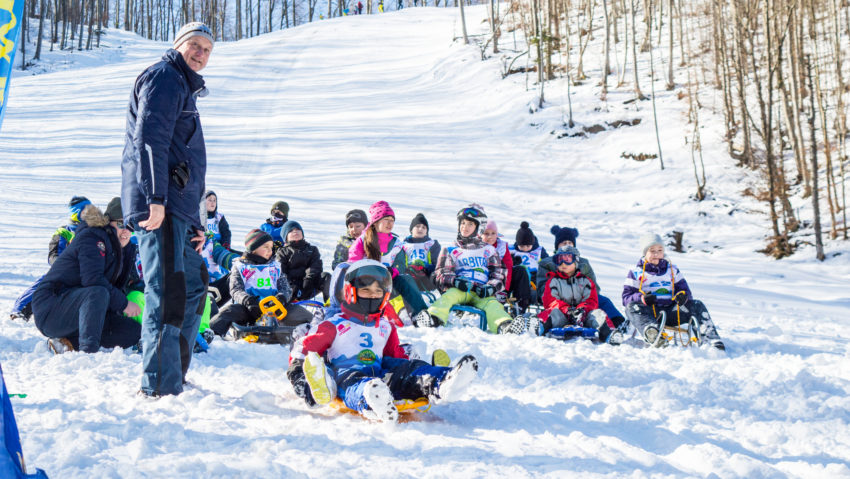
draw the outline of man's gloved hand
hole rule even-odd
[[[463,292],[470,292],[472,285],[468,280],[461,278],[455,278],[453,282],[453,287],[457,288]]]
[[[677,305],[682,306],[683,306],[687,303],[688,299],[686,291],[679,291],[673,296],[673,300],[675,301]]]
[[[652,306],[656,304],[657,300],[657,296],[651,293],[644,293],[643,296],[642,301],[644,305],[648,306]]]

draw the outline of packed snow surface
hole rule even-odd
[[[456,235],[455,211],[472,201],[482,203],[510,242],[520,221],[527,220],[545,248],[552,250],[551,224],[579,227],[578,247],[595,268],[602,291],[618,303],[626,271],[640,257],[639,238],[646,233],[685,232],[686,254],[668,253],[711,312],[729,351],[688,348],[646,349],[635,343],[614,347],[589,342],[491,335],[473,329],[399,331],[424,355],[443,347],[456,359],[468,351],[480,360],[480,378],[458,402],[437,406],[414,422],[387,426],[308,407],[294,395],[285,377],[286,347],[214,340],[210,353],[195,355],[184,394],[152,401],[136,396],[141,377],[140,355],[120,350],[52,356],[32,323],[2,321],[0,357],[10,392],[28,395],[13,399],[27,462],[58,478],[219,477],[850,477],[850,305],[848,256],[842,243],[828,244],[829,261],[817,264],[810,249],[778,262],[759,254],[768,225],[760,204],[739,192],[753,180],[727,158],[719,120],[705,110],[701,119],[710,199],[696,203],[685,101],[656,87],[665,166],[621,158],[622,153],[656,153],[650,102],[623,103],[634,95],[616,89],[601,103],[596,77],[571,90],[575,121],[587,125],[641,117],[642,123],[581,138],[557,138],[567,112],[564,82],[546,84],[546,108],[536,110],[537,89],[520,74],[501,79],[501,59],[480,60],[480,50],[453,40],[461,33],[456,9],[417,8],[389,14],[331,19],[243,41],[217,44],[204,74],[211,94],[199,102],[209,158],[207,185],[216,191],[237,245],[246,232],[262,223],[273,201],[287,200],[308,241],[319,246],[327,268],[347,210],[387,199],[397,214],[396,232],[405,237],[409,220],[420,210],[430,219],[431,236],[448,245]],[[40,75],[15,74],[0,142],[0,308],[9,309],[15,297],[44,271],[48,238],[66,218],[66,200],[81,193],[102,206],[119,192],[126,106],[135,77],[161,56],[167,46],[108,29],[102,56],[67,54]],[[484,9],[469,9],[471,32],[483,30]],[[599,62],[595,43],[585,59],[592,77]],[[714,92],[703,92],[703,103],[712,105]],[[506,33],[502,41],[510,56],[513,46]]]

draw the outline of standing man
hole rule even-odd
[[[145,286],[145,306],[141,332],[143,373],[140,394],[147,396],[176,395],[182,392],[201,317],[208,274],[199,253],[204,241],[204,227],[200,216],[202,199],[205,189],[206,153],[196,99],[207,95],[202,76],[198,74],[207,64],[214,42],[211,30],[204,23],[194,22],[182,26],[172,46],[159,62],[147,68],[136,80],[128,108],[126,141],[122,161],[122,201],[126,223],[136,231]]]

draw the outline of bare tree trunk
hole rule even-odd
[[[46,0],[40,0],[40,4],[39,9],[40,14],[38,32],[38,36],[36,42],[36,49],[35,54],[33,60],[39,60],[41,52],[43,38],[44,24],[45,17],[47,16],[46,7]]]
[[[673,37],[674,11],[673,0],[669,0],[669,6],[668,11],[669,11],[668,34],[668,77],[666,86],[667,90],[672,90],[675,86],[673,75]],[[659,41],[661,36],[659,30]]]
[[[20,30],[21,30],[20,42],[21,46],[21,70],[26,70],[26,49],[28,26],[27,11],[26,4],[22,10],[21,26]]]
[[[655,78],[653,48],[651,44],[651,22],[646,25],[649,29],[648,35],[650,46],[649,51],[650,55],[651,91],[651,97],[656,138],[657,142],[658,155],[660,164],[660,169],[664,171],[663,151],[661,145],[657,117],[656,96],[654,88]],[[661,32],[659,28],[659,37]],[[649,15],[651,19],[651,11]]]
[[[629,0],[631,7],[630,15],[632,20],[631,25],[632,50],[633,62],[634,86],[634,90],[637,100],[645,100],[646,98],[642,93],[640,88],[637,59],[636,40],[636,21],[635,0]]]
[[[235,21],[235,38],[237,41],[243,38],[242,31],[242,15],[241,0],[235,0],[235,12],[236,16]]]
[[[464,2],[462,0],[459,4],[461,17],[462,31],[463,36],[464,44],[469,44],[469,43],[466,26],[464,7],[463,6]],[[537,0],[532,0],[535,1]]]
[[[813,210],[813,223],[816,247],[816,256],[818,260],[824,261],[825,257],[824,252],[820,218],[819,201],[817,151],[817,143],[815,129],[815,121],[816,115],[811,63],[810,57],[807,57],[807,74],[810,97],[810,108],[809,125],[811,137],[811,165],[813,176],[812,204]]]
[[[80,34],[77,40],[77,50],[83,50],[83,28],[85,25],[84,16],[83,14],[86,10],[86,0],[80,0]],[[87,0],[90,2],[92,0]]]
[[[602,84],[601,99],[604,100],[607,98],[608,89],[607,78],[610,74],[610,36],[611,22],[608,5],[608,0],[602,0],[605,25],[605,34],[603,50],[604,50],[603,59],[602,79],[601,84]]]

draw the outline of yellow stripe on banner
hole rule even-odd
[[[8,23],[0,26],[0,39],[2,42],[2,46],[0,46],[0,57],[11,63],[11,59],[9,53],[14,51],[15,44],[14,39],[10,40],[5,35],[17,25],[17,21],[13,11],[14,4],[14,0],[0,0],[0,11],[7,11],[11,17]]]
[[[7,82],[8,77],[0,77],[0,109],[3,106],[5,97],[5,90]]]

